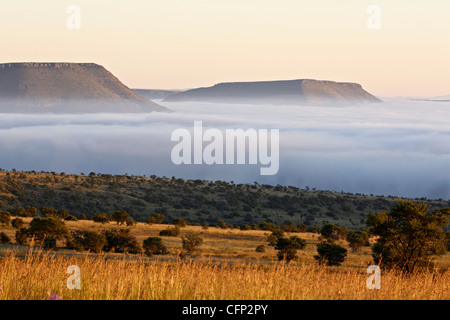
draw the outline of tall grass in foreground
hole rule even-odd
[[[0,258],[0,299],[26,299],[43,300],[49,299],[51,294],[55,294],[64,299],[113,299],[117,300],[136,299],[170,299],[174,300],[187,299],[229,299],[233,300],[248,299],[265,299],[269,300],[298,299],[450,299],[450,271],[416,274],[409,277],[404,277],[394,272],[381,273],[381,290],[369,290],[366,286],[367,275],[364,268],[334,268],[311,265],[296,265],[276,264],[272,266],[263,266],[256,263],[236,265],[225,264],[219,265],[200,260],[170,262],[166,261],[121,259],[109,260],[102,256],[77,258],[59,256],[39,251],[34,251],[21,258],[13,254]],[[70,275],[65,272],[70,265],[78,265],[81,270],[81,289],[67,289],[67,280]]]

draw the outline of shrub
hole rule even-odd
[[[165,217],[164,215],[157,213],[152,213],[151,215],[146,221],[147,224],[161,224]]]
[[[278,239],[283,237],[284,236],[284,232],[281,230],[280,229],[273,231],[267,238],[268,243],[269,241],[269,246],[276,246]]]
[[[129,226],[133,226],[137,224],[137,223],[132,217],[128,217],[126,221],[126,225]]]
[[[0,224],[5,227],[9,225],[11,216],[9,212],[5,211],[0,211]]]
[[[173,222],[174,225],[179,227],[182,228],[187,226],[188,224],[187,220],[183,219],[174,219]]]
[[[248,224],[244,224],[240,226],[240,230],[244,231],[247,230],[251,230],[251,226],[247,225]]]
[[[127,212],[123,211],[116,211],[112,213],[110,219],[113,221],[117,221],[115,222],[119,225],[122,225],[126,223],[128,218],[129,218],[129,214]]]
[[[176,227],[170,228],[170,227],[164,230],[161,230],[159,234],[160,236],[173,237],[179,236],[181,231],[180,232],[180,228],[178,226],[174,226]]]
[[[161,254],[167,254],[167,249],[165,245],[163,243],[161,238],[159,237],[149,237],[143,241],[143,248],[147,256],[151,256],[154,254],[158,255]]]
[[[81,213],[78,219],[79,220],[87,220],[87,219],[86,215],[82,213],[82,215]]]
[[[196,250],[199,246],[203,244],[203,240],[198,233],[190,233],[183,237],[182,238],[182,244],[183,248],[187,253],[191,253]]]
[[[21,218],[16,218],[11,221],[11,223],[12,227],[16,229],[20,229],[23,226],[24,222]]]
[[[325,239],[330,240],[338,240],[345,239],[346,236],[349,230],[344,227],[339,226],[331,224],[327,224],[321,229],[320,233]]]
[[[365,231],[352,231],[354,232],[349,232],[346,237],[346,239],[349,243],[349,245],[354,252],[358,251],[362,246],[367,246],[369,243],[369,234]]]
[[[107,214],[105,213],[98,213],[93,215],[93,221],[95,222],[104,224],[109,222],[109,218]]]
[[[318,255],[313,256],[318,261],[320,265],[325,263],[329,266],[339,266],[345,259],[347,255],[347,249],[343,248],[343,247],[338,245],[331,242],[323,241],[317,245],[317,249]]]
[[[10,238],[5,234],[7,233],[1,232],[0,235],[0,244],[7,244],[11,243],[11,242]]]
[[[299,250],[304,249],[306,245],[306,241],[296,236],[292,236],[289,238],[278,238],[275,248],[278,251],[277,256],[279,261],[283,260],[290,261],[297,258],[296,254],[298,249]]]
[[[71,240],[67,247],[75,249],[78,251],[82,251],[87,250],[94,253],[98,253],[102,251],[103,248],[106,244],[106,238],[104,234],[93,231],[81,231],[75,230],[77,231],[72,231],[71,236]]]
[[[78,220],[75,216],[71,215],[69,215],[65,217],[64,220],[69,221],[78,221]]]
[[[104,234],[106,238],[106,243],[103,249],[108,252],[111,251],[121,253],[128,253],[137,254],[142,252],[142,247],[134,236],[130,234],[130,229],[121,229],[117,230],[105,230]]]
[[[46,218],[42,218],[36,217],[30,222],[30,226],[28,230],[30,237],[34,236],[36,241],[40,242],[44,240],[48,237],[52,238],[59,239],[67,238],[69,235],[69,231],[65,225],[64,221],[52,217]]]

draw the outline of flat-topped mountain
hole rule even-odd
[[[182,92],[181,90],[171,90],[151,89],[130,89],[132,90],[138,94],[148,99],[164,99],[170,96],[171,95]]]
[[[352,83],[303,79],[297,80],[273,81],[220,83],[210,87],[193,89],[171,95],[164,100],[172,102],[183,101],[214,102],[237,103],[266,104],[325,104],[329,103],[338,104],[346,104],[368,102],[382,102],[380,100],[363,89],[361,85],[356,83]]]
[[[111,112],[127,112],[134,113],[138,112],[167,111],[167,109],[132,91],[102,66],[92,63],[7,63],[0,65],[0,112],[37,113],[49,112],[58,113],[88,113]]]

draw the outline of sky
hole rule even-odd
[[[281,80],[308,78],[312,79],[357,82],[366,90],[379,97],[413,96],[426,97],[450,95],[450,0],[415,0],[322,0],[312,1],[290,0],[114,0],[45,0],[37,1],[25,0],[21,1],[1,1],[0,6],[0,32],[1,40],[0,63],[33,61],[40,62],[93,62],[103,65],[130,88],[183,89],[213,85],[219,82]],[[79,8],[79,16],[73,11],[67,11],[72,4]],[[367,11],[374,4],[379,11]],[[73,21],[79,21],[79,29],[74,27]]]

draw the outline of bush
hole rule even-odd
[[[69,215],[65,217],[64,220],[69,221],[78,221],[78,220],[75,216],[71,215]]]
[[[174,226],[176,227],[170,228],[170,227],[164,230],[161,230],[159,234],[160,236],[173,237],[179,236],[181,231],[180,232],[180,228],[178,226]]]
[[[37,217],[30,222],[30,226],[28,230],[30,237],[34,236],[36,241],[40,242],[44,240],[48,237],[58,239],[60,240],[69,237],[69,231],[65,225],[64,221],[52,217],[46,218],[41,218]]]
[[[5,227],[9,225],[11,216],[9,212],[5,211],[0,211],[0,224]]]
[[[127,212],[123,211],[116,211],[112,213],[110,219],[113,221],[117,221],[115,222],[119,225],[122,225],[126,223],[128,218],[129,218],[129,214]]]
[[[81,231],[75,230],[77,231],[72,231],[71,240],[67,247],[75,249],[78,251],[82,251],[87,250],[94,253],[100,253],[107,242],[105,235],[94,231]]]
[[[276,246],[278,239],[283,237],[284,235],[284,233],[281,229],[273,231],[267,238],[268,243],[269,241],[269,246]]]
[[[260,245],[256,247],[255,251],[258,252],[262,253],[266,251],[266,249],[265,245]]]
[[[10,238],[5,234],[7,233],[1,232],[0,235],[0,244],[7,244],[11,243],[11,242]]]
[[[108,252],[111,251],[121,253],[130,253],[135,254],[142,253],[142,248],[136,238],[130,234],[130,229],[121,229],[117,230],[105,230],[104,234],[106,238],[106,243],[103,249]]]
[[[99,223],[106,224],[104,223],[109,223],[109,218],[107,214],[105,213],[98,213],[93,215],[93,221]]]
[[[20,229],[23,226],[24,222],[21,218],[16,218],[11,221],[11,223],[12,227],[16,229]]]
[[[87,219],[86,215],[82,213],[82,215],[81,213],[78,219],[79,220],[87,220]]]
[[[196,250],[199,246],[203,244],[203,240],[198,233],[190,233],[183,237],[182,238],[182,244],[183,248],[187,253],[191,253]]]
[[[345,259],[347,255],[347,249],[343,248],[343,247],[338,245],[331,242],[323,241],[317,245],[317,249],[318,255],[313,256],[318,261],[320,265],[325,263],[329,266],[339,266]]]
[[[174,219],[173,222],[174,225],[179,227],[182,228],[187,226],[188,224],[187,220],[183,219]]]
[[[161,224],[165,217],[164,215],[157,213],[152,213],[151,215],[146,221],[147,224]]]
[[[137,224],[137,223],[132,217],[128,217],[126,221],[126,225],[129,226],[133,226]]]
[[[345,239],[348,232],[348,231],[349,230],[344,227],[339,226],[331,224],[327,224],[322,228],[320,232],[322,236],[323,237],[328,240],[338,240]]]
[[[278,251],[277,256],[279,261],[283,260],[290,261],[297,258],[296,254],[298,249],[299,250],[304,249],[306,245],[306,241],[296,236],[292,236],[289,238],[278,238],[275,248]]]
[[[354,232],[349,232],[346,237],[346,239],[349,243],[349,245],[354,252],[358,251],[362,246],[366,246],[369,245],[369,234],[365,231],[352,231]]]
[[[162,254],[167,254],[168,252],[166,247],[163,243],[161,238],[159,237],[149,237],[143,241],[143,248],[147,256],[151,256],[155,254],[157,255]]]

